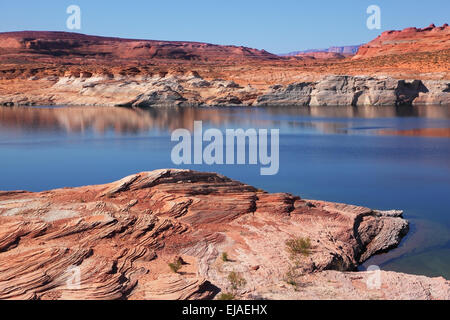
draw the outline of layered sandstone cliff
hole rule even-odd
[[[314,106],[347,105],[359,106],[370,105],[376,106],[391,105],[397,105],[446,104],[450,104],[450,81],[444,80],[397,80],[390,77],[355,76],[328,76],[317,82],[304,82],[294,83],[287,86],[276,85],[271,87],[269,91],[257,98],[257,105],[293,105]]]
[[[278,84],[272,86],[257,88],[251,85],[240,85],[233,81],[220,79],[206,80],[196,73],[191,73],[186,75],[148,76],[132,77],[70,74],[63,77],[55,77],[44,80],[36,80],[36,89],[0,95],[0,105],[91,105],[143,107],[192,106],[313,106],[348,105],[360,106],[371,105],[377,106],[390,105],[411,105],[432,104],[441,105],[450,104],[450,80],[399,80],[384,76],[356,76],[334,75],[326,76],[316,81],[302,81],[286,85]]]
[[[442,278],[430,278],[383,271],[376,275],[381,283],[374,287],[370,285],[371,272],[350,272],[371,256],[396,246],[408,229],[408,223],[401,216],[401,211],[378,211],[363,207],[320,201],[307,200],[288,194],[271,194],[216,174],[171,169],[140,173],[109,184],[33,193],[22,191],[0,192],[0,299],[197,299],[214,298],[221,292],[231,292],[239,299],[349,299],[450,299],[450,283]],[[285,240],[299,237],[310,240],[310,254],[294,261],[286,249]],[[228,279],[232,272],[241,279],[239,287]],[[180,268],[175,274],[168,265],[172,262],[178,262]],[[225,251],[228,259],[220,258]]]
[[[345,57],[338,50],[331,49],[326,52],[305,53],[297,57],[280,57],[264,51],[244,47],[216,45],[202,43],[111,38],[61,32],[18,32],[0,33],[0,105],[32,105],[45,104],[165,106],[171,105],[204,106],[263,105],[272,103],[276,105],[332,105],[351,104],[358,105],[377,104],[449,104],[450,26],[420,28],[409,28],[402,31],[387,31],[374,40],[360,47],[354,58]]]

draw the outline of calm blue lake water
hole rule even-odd
[[[276,176],[260,176],[259,165],[210,166],[206,165],[180,166],[201,171],[215,171],[271,192],[289,192],[307,198],[357,204],[379,209],[403,209],[406,217],[412,224],[412,229],[399,248],[373,258],[364,265],[377,264],[383,269],[450,278],[450,137],[422,137],[419,130],[416,136],[385,135],[381,132],[429,128],[450,129],[450,107],[429,106],[425,107],[357,107],[277,108],[247,108],[161,109],[139,110],[120,108],[82,107],[54,107],[0,108],[0,190],[12,190],[23,189],[37,191],[61,187],[104,183],[114,181],[132,173],[176,166],[170,160],[171,149],[176,143],[169,141],[172,130],[179,128],[192,129],[194,120],[202,120],[205,127],[228,128],[280,128],[280,170]]]

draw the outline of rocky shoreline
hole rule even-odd
[[[358,76],[328,75],[319,80],[297,82],[287,85],[278,84],[264,87],[242,86],[233,81],[220,79],[206,80],[196,73],[192,72],[186,75],[139,76],[133,77],[94,75],[87,73],[69,74],[63,77],[50,77],[43,79],[29,79],[23,83],[23,87],[35,88],[22,91],[0,93],[0,105],[10,106],[15,105],[89,105],[138,107],[203,106],[320,106],[343,105],[363,106],[408,105],[450,105],[450,80],[399,80],[386,76]]]
[[[315,106],[346,105],[359,106],[410,105],[424,105],[433,104],[437,105],[450,104],[450,81],[446,80],[397,80],[389,77],[355,76],[328,76],[317,82],[304,82],[296,83],[286,86],[272,86],[269,92],[257,98],[257,105],[292,105]]]
[[[380,283],[377,287],[368,284],[374,276],[374,272],[354,272],[358,265],[374,255],[396,247],[408,230],[408,222],[402,218],[402,211],[380,211],[358,206],[304,199],[285,193],[271,194],[214,173],[204,173],[187,170],[163,169],[129,176],[111,184],[59,189],[37,193],[22,191],[0,192],[0,299],[218,299],[223,292],[237,299],[450,299],[450,282],[442,278],[432,278],[385,271],[375,274]],[[289,242],[291,238],[304,244],[302,254],[294,257]],[[79,270],[79,280],[76,287],[68,286],[69,270]]]

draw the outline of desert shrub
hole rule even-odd
[[[227,252],[223,252],[221,256],[222,261],[225,262],[229,261]]]
[[[311,242],[309,238],[308,238],[296,237],[298,238],[293,238],[286,240],[285,245],[286,243],[286,249],[290,254],[292,258],[293,258],[299,255],[306,256],[310,255],[311,251]]]
[[[170,263],[168,264],[169,268],[173,271],[171,272],[177,273],[180,269],[182,265],[182,262],[179,260],[174,261],[176,262]]]
[[[228,278],[229,281],[232,288],[235,290],[243,286],[245,286],[246,282],[246,281],[241,275],[234,271],[233,271],[229,273]]]
[[[297,279],[299,275],[297,271],[293,268],[290,268],[286,273],[283,280],[288,284],[293,286],[296,288],[298,285]]]
[[[217,298],[217,300],[233,300],[235,299],[235,295],[231,293],[224,293],[220,294]]]

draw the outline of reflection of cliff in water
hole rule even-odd
[[[150,130],[151,129],[162,129],[166,128],[172,117],[173,121],[175,118],[166,112],[158,112],[155,114],[146,110],[111,107],[63,107],[53,108],[17,107],[2,107],[0,110],[0,127],[31,131],[36,130],[41,130],[75,132],[83,132],[89,130],[93,130],[98,133],[104,133],[111,130],[117,133],[136,133]]]
[[[212,126],[227,126],[234,127],[238,125],[244,127],[278,127],[282,125],[293,128],[298,127],[315,129],[321,132],[342,132],[342,124],[334,123],[331,118],[379,118],[402,117],[420,117],[445,119],[450,118],[450,108],[443,106],[406,107],[340,107],[309,107],[221,108],[152,108],[148,109],[108,107],[0,107],[0,128],[28,131],[39,130],[73,132],[83,132],[87,130],[93,130],[98,133],[104,133],[111,130],[117,133],[138,133],[154,129],[163,130],[173,130],[179,128],[193,129],[193,121],[201,120]],[[321,118],[329,118],[326,123],[312,123],[308,117]]]
[[[450,108],[447,106],[435,105],[437,106],[430,105],[426,106],[322,106],[300,107],[270,107],[265,109],[271,114],[279,114],[296,116],[334,118],[383,118],[406,117],[440,118],[443,119],[450,118]]]
[[[231,121],[231,114],[225,110],[217,109],[205,109],[183,108],[176,107],[172,108],[145,109],[133,108],[103,107],[44,107],[40,108],[32,107],[0,107],[0,128],[22,130],[27,131],[40,130],[75,132],[82,132],[92,129],[96,132],[101,133],[111,130],[117,133],[135,133],[147,131],[152,129],[171,130],[182,128],[192,129],[194,120],[201,120],[217,124],[225,124]]]

